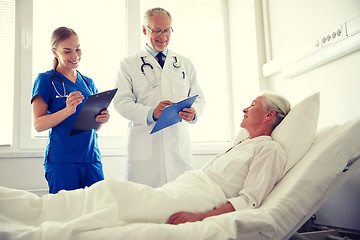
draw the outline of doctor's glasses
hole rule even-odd
[[[152,30],[148,27],[150,26],[145,26],[151,33],[157,36],[159,36],[164,33],[165,35],[169,35],[172,31],[173,33],[173,28],[171,27],[170,29],[162,30],[158,30],[154,31],[156,30]]]

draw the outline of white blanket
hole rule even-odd
[[[236,218],[229,216],[229,218],[220,218],[213,220],[177,226],[166,224],[168,217],[178,211],[203,212],[222,205],[226,203],[226,199],[220,188],[215,184],[201,171],[187,172],[171,183],[156,189],[143,185],[112,180],[106,180],[95,184],[89,188],[72,191],[61,191],[55,195],[50,194],[41,197],[25,191],[5,188],[0,188],[0,239],[60,239],[86,239],[169,239],[169,235],[173,239],[199,239],[199,235],[203,239],[224,239],[236,237]],[[269,225],[268,220],[262,216],[259,222],[259,214],[255,211],[250,211],[253,221],[247,217],[249,221],[241,228],[262,229],[262,225]]]

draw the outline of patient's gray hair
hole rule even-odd
[[[289,112],[291,108],[291,106],[288,100],[284,97],[278,94],[276,94],[268,92],[262,92],[261,96],[263,96],[266,109],[270,111],[275,111],[276,113],[276,119],[273,126],[273,129],[282,121]]]
[[[148,26],[150,17],[153,15],[161,15],[159,16],[168,15],[169,17],[171,22],[172,22],[172,18],[170,13],[164,9],[159,7],[155,8],[153,8],[146,11],[144,15],[144,26]]]

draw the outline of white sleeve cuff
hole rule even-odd
[[[236,211],[239,210],[249,208],[256,208],[258,207],[256,203],[254,202],[250,204],[246,202],[246,200],[241,196],[240,196],[232,198],[226,200],[231,203]]]

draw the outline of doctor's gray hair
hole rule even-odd
[[[59,44],[63,41],[70,37],[70,36],[75,35],[77,36],[77,34],[73,29],[65,27],[60,27],[56,29],[55,29],[52,34],[51,37],[51,45],[52,49],[56,50]],[[55,57],[54,56],[53,65],[53,69],[56,69],[59,63],[57,58]]]
[[[276,119],[273,125],[273,129],[282,121],[289,112],[291,108],[291,106],[287,99],[281,95],[268,92],[262,92],[261,96],[265,97],[264,98],[264,103],[267,110],[276,112]]]
[[[172,21],[172,17],[170,13],[171,12],[166,11],[165,9],[158,7],[157,8],[153,8],[146,11],[144,15],[144,26],[148,26],[150,17],[153,15],[161,15],[159,16],[167,15],[169,16],[171,23]]]

